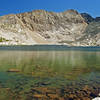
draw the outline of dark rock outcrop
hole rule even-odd
[[[93,22],[95,20],[92,16],[87,13],[81,13],[82,16],[88,24],[91,22]]]
[[[100,17],[96,17],[95,20],[96,22],[100,21]]]

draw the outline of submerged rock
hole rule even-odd
[[[37,98],[46,98],[46,95],[40,94],[35,94],[34,97]]]
[[[10,69],[6,72],[20,72],[20,70],[18,69]]]

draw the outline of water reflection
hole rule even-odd
[[[30,74],[33,73],[35,74],[33,75],[39,76],[43,75],[50,76],[50,73],[53,77],[53,75],[57,75],[61,76],[63,75],[65,76],[76,77],[82,74],[93,72],[100,71],[100,52],[76,51],[0,51],[0,71],[7,71],[7,70],[12,68],[16,68],[21,70],[21,72]]]

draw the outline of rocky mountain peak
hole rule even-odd
[[[69,13],[75,15],[79,14],[76,10],[72,9],[68,9],[70,10],[64,11],[64,13]]]
[[[0,37],[1,41],[0,44],[16,45],[20,45],[25,44],[25,45],[42,44],[62,44],[79,46],[82,45],[91,45],[92,42],[90,43],[83,42],[83,41],[87,41],[87,42],[94,41],[90,39],[86,40],[90,36],[94,36],[98,37],[99,28],[99,22],[100,18],[98,17],[95,19],[88,14],[86,13],[79,14],[76,10],[71,9],[66,11],[58,13],[54,12],[50,12],[43,10],[34,10],[34,11],[17,14],[8,15],[0,17]],[[98,41],[99,38],[96,38],[96,41]],[[97,29],[98,31],[95,31],[95,27]],[[94,33],[93,35],[91,35],[89,34]],[[90,29],[92,26],[92,30]],[[95,33],[96,32],[96,36]]]

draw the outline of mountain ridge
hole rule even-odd
[[[17,14],[12,14],[0,17],[0,45],[25,45],[44,44],[63,44],[71,46],[95,46],[100,45],[99,41],[99,33],[100,35],[99,26],[100,18],[98,17],[94,18],[88,14],[86,13],[79,13],[75,10],[71,9],[63,12],[58,13],[45,11],[46,10],[34,10],[34,11]],[[91,33],[95,33],[93,34],[91,36]],[[92,30],[90,29],[92,26]]]

